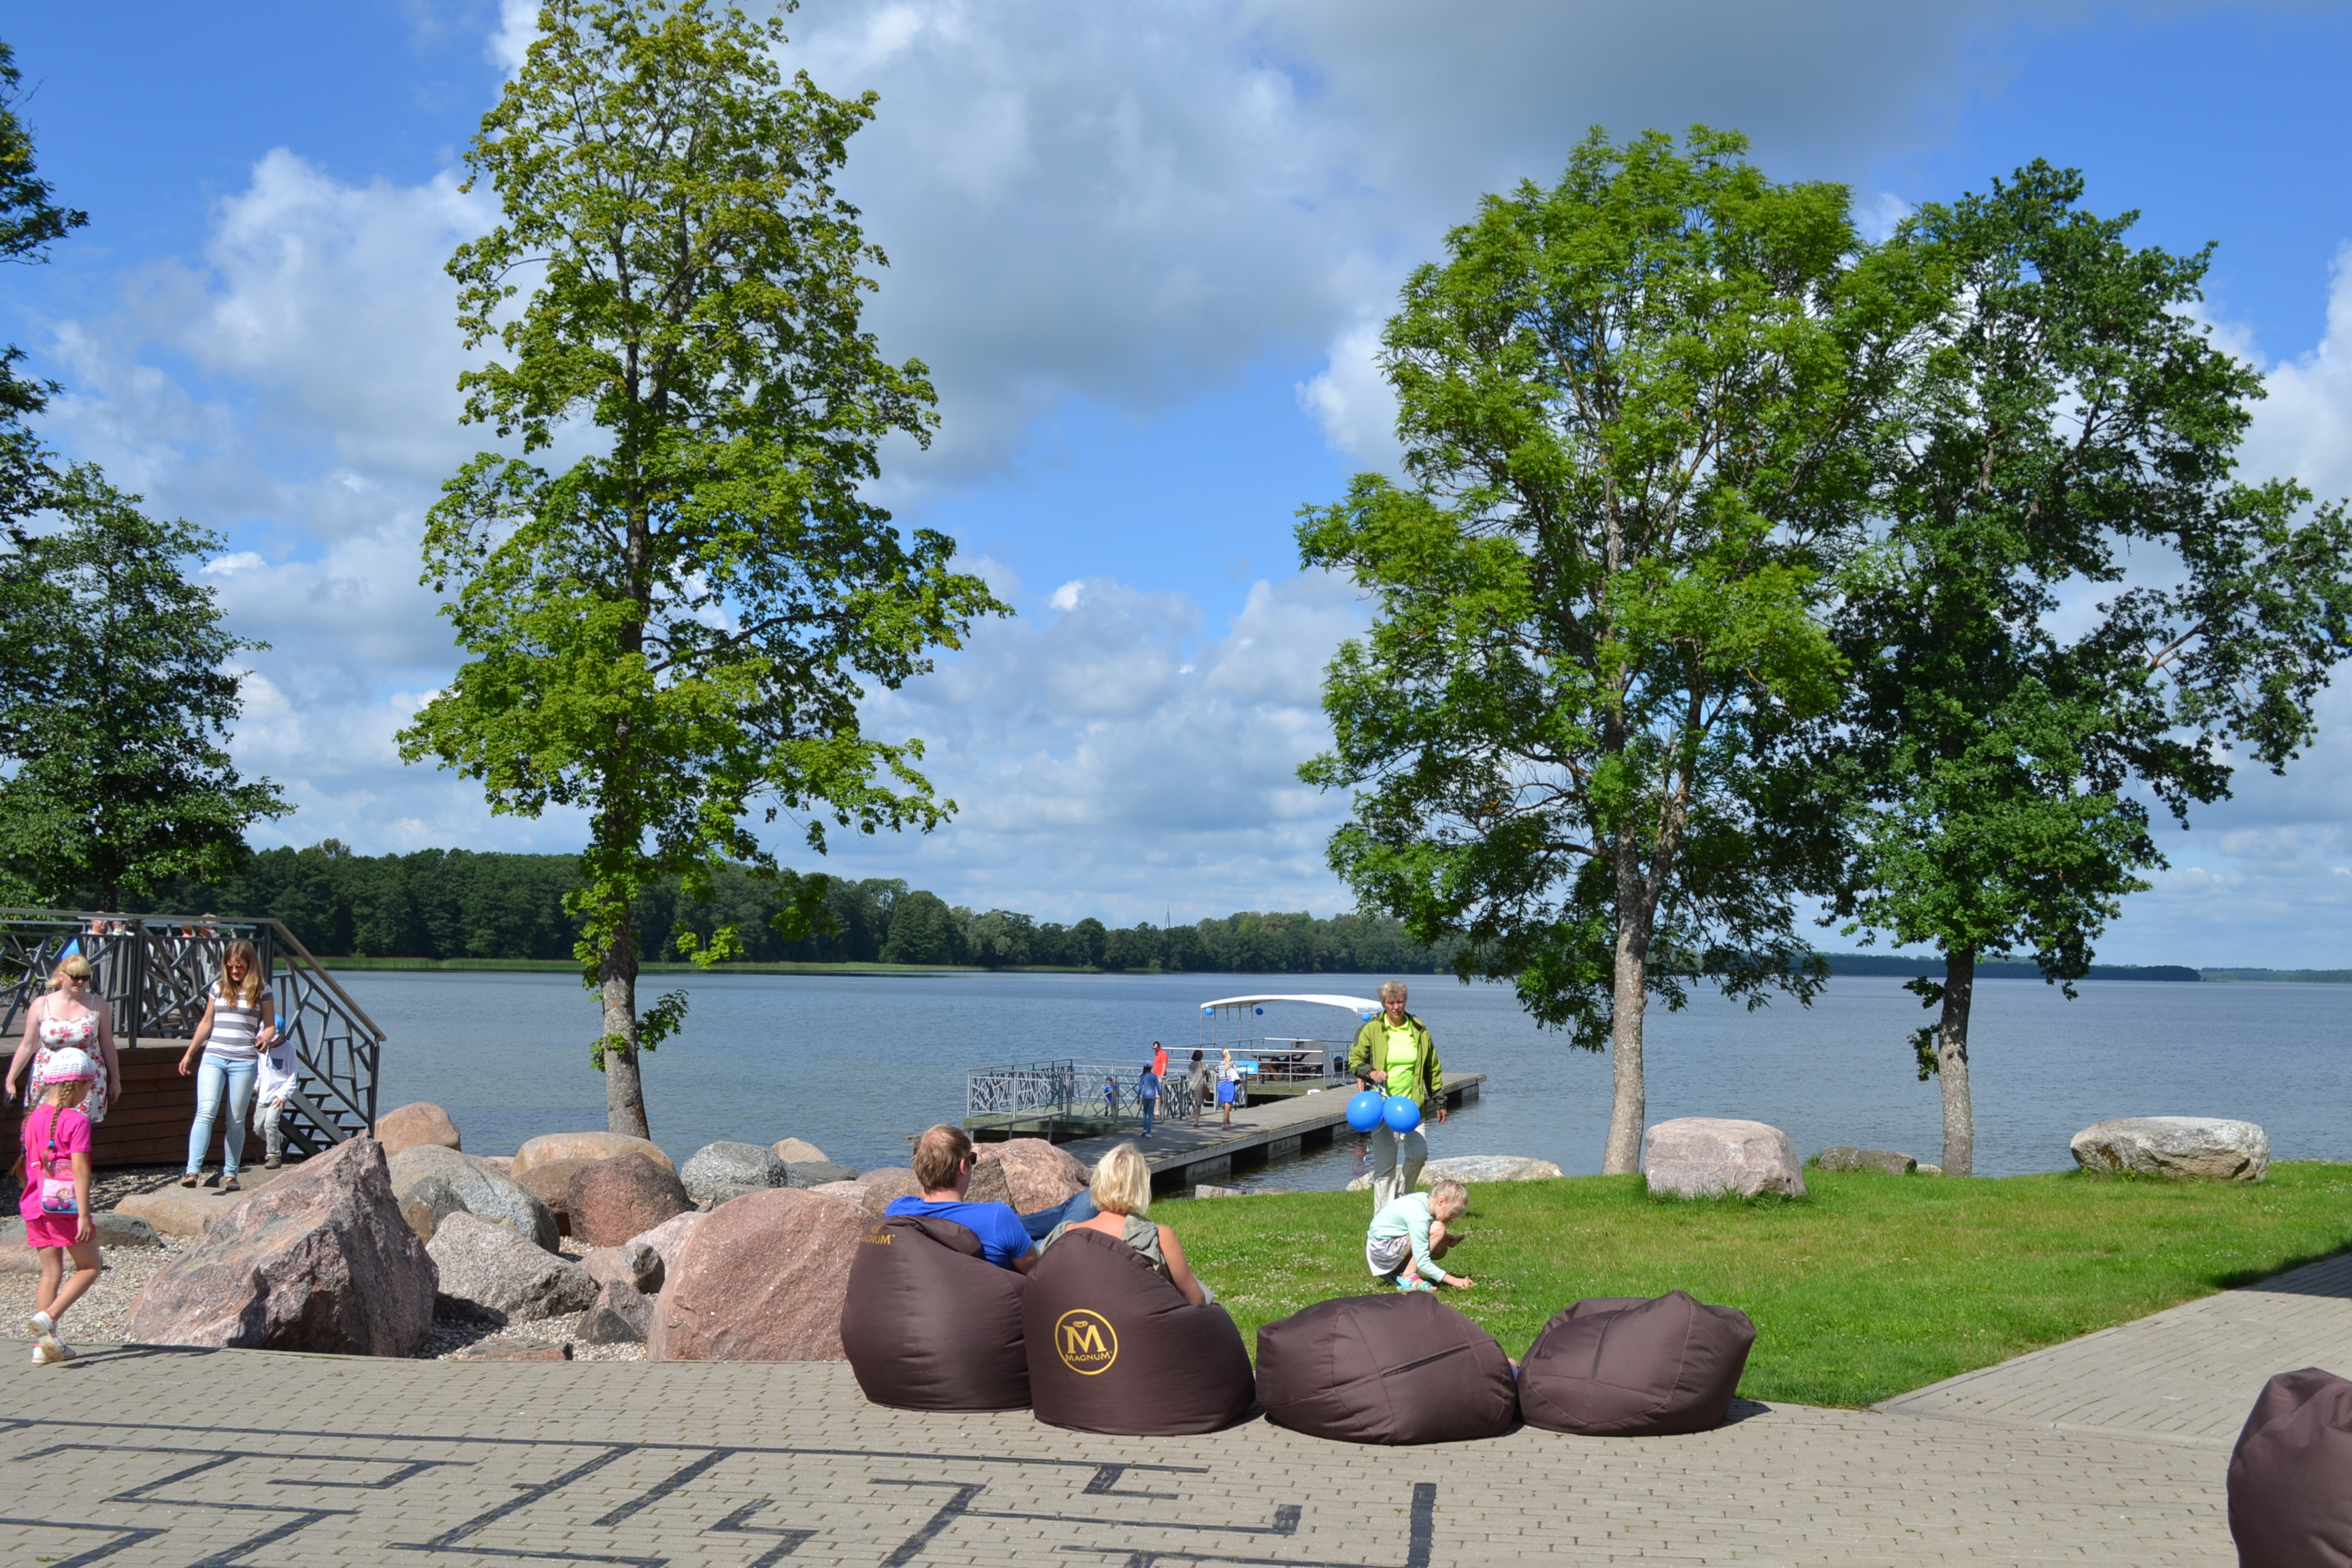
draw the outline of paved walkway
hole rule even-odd
[[[1255,1421],[1207,1438],[1129,1440],[1060,1432],[1025,1415],[925,1416],[867,1406],[844,1364],[446,1363],[139,1349],[98,1352],[65,1369],[0,1361],[0,1534],[16,1561],[128,1568],[400,1563],[667,1564],[772,1568],[776,1564],[1256,1564],[1275,1568],[1413,1568],[1528,1562],[1804,1564],[2234,1563],[2221,1498],[2228,1435],[2270,1372],[2317,1363],[2352,1371],[2352,1258],[2161,1314],[1860,1412],[1742,1404],[1722,1431],[1671,1440],[1583,1440],[1526,1429],[1490,1442],[1383,1451],[1317,1441]]]
[[[2276,1373],[2315,1365],[2352,1377],[2352,1254],[2346,1254],[2242,1289],[2226,1291],[1899,1396],[1877,1407],[1886,1412],[2078,1434],[2111,1434],[2229,1450],[2266,1380]]]

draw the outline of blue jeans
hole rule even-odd
[[[1146,1135],[1152,1130],[1157,1104],[1156,1097],[1148,1097],[1141,1100],[1142,1131]]]
[[[257,1068],[257,1060],[226,1061],[206,1051],[197,1068],[198,1110],[189,1136],[187,1173],[193,1174],[201,1169],[226,1094],[229,1120],[223,1131],[225,1178],[239,1173],[246,1131],[246,1118]]]

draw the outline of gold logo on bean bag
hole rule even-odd
[[[1108,1321],[1099,1314],[1088,1310],[1077,1309],[1063,1313],[1055,1325],[1055,1346],[1065,1365],[1083,1375],[1095,1375],[1114,1364],[1118,1354],[1118,1338]]]

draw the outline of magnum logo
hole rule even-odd
[[[1084,1376],[1103,1373],[1116,1362],[1118,1343],[1113,1328],[1102,1315],[1088,1310],[1077,1309],[1063,1313],[1055,1324],[1055,1347],[1066,1366]]]

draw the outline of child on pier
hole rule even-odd
[[[86,1053],[69,1047],[51,1053],[40,1102],[26,1112],[20,1128],[24,1154],[19,1165],[26,1185],[20,1202],[27,1245],[38,1258],[39,1278],[27,1330],[36,1340],[30,1357],[35,1364],[67,1362],[75,1354],[58,1335],[58,1320],[99,1279],[101,1265],[90,1214],[91,1124],[80,1107],[97,1080],[97,1066]],[[69,1251],[76,1268],[66,1278],[63,1261]]]

